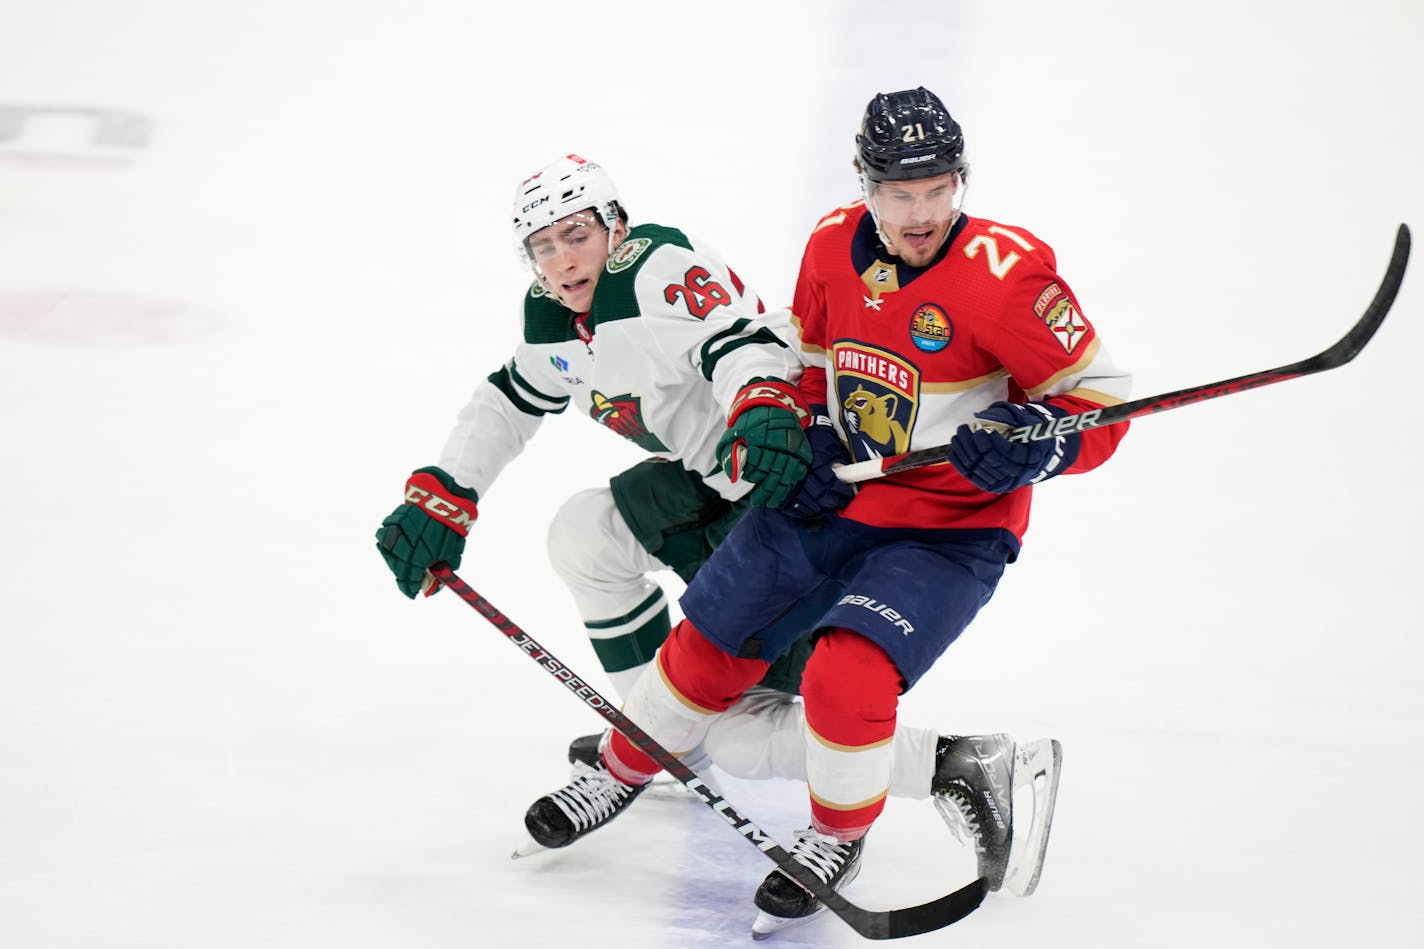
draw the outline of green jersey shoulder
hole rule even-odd
[[[689,238],[679,229],[655,224],[643,224],[631,228],[626,238],[609,258],[594,295],[590,323],[597,324],[638,317],[641,312],[635,289],[638,275],[660,247],[670,245],[692,251],[693,246]]]
[[[575,314],[547,292],[539,280],[534,280],[525,296],[523,311],[523,334],[525,342],[531,344],[552,344],[578,339],[575,323]]]

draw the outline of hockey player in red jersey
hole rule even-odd
[[[697,574],[681,601],[685,617],[656,655],[656,674],[642,677],[624,705],[627,715],[673,752],[696,747],[710,726],[802,631],[818,631],[802,682],[811,825],[797,835],[793,856],[838,889],[858,873],[864,837],[885,805],[899,694],[914,686],[991,597],[1004,569],[1019,554],[1034,486],[1054,476],[1091,470],[1113,454],[1125,424],[1016,445],[1000,432],[1124,401],[1131,378],[1116,368],[1057,268],[1052,248],[1029,230],[961,214],[969,172],[961,129],[935,95],[921,88],[876,96],[867,107],[855,155],[865,197],[822,218],[805,250],[792,308],[806,369],[797,387],[769,382],[749,407],[734,406],[718,454],[728,474],[754,481],[779,463],[774,445],[762,437],[748,453],[742,433],[751,425],[781,422],[788,454],[798,449],[796,434],[833,432],[857,462],[952,441],[950,462],[867,481],[841,510],[810,521],[767,506],[752,509]],[[1016,832],[1011,790],[1024,768],[1051,773],[1056,793],[1057,743],[1042,761],[1029,761],[1008,736],[987,736],[963,746],[937,777],[973,832],[990,888],[1032,892],[1046,845],[1046,822],[1036,813],[1029,840]],[[758,934],[807,918],[820,903],[779,869],[757,891]],[[609,772],[632,788],[650,781],[658,766],[617,733],[602,756]],[[823,465],[807,476],[807,485],[830,476]]]
[[[476,386],[435,464],[412,474],[401,502],[376,532],[378,549],[403,593],[413,599],[431,579],[428,568],[439,561],[457,568],[480,507],[506,467],[537,433],[546,417],[571,409],[636,444],[652,456],[601,485],[578,491],[560,506],[549,532],[550,561],[572,596],[614,692],[628,693],[672,627],[658,573],[671,570],[687,581],[762,490],[767,500],[801,513],[845,500],[851,489],[835,480],[797,484],[817,451],[785,454],[788,439],[805,440],[795,418],[786,426],[772,414],[760,435],[743,432],[752,458],[759,464],[764,452],[779,471],[733,481],[721,468],[717,448],[731,406],[750,409],[760,393],[789,387],[802,370],[786,309],[769,312],[715,250],[678,228],[630,221],[619,192],[602,166],[569,154],[536,171],[516,187],[511,215],[515,248],[534,276],[521,302],[523,338],[509,361]],[[762,682],[710,729],[702,750],[722,769],[739,777],[804,779],[804,728],[795,692],[810,645],[805,641],[779,658]],[[637,796],[609,776],[599,761],[600,734],[576,738],[568,750],[575,780],[557,802],[540,797],[525,818],[536,845],[563,846],[593,827],[586,814],[610,815]],[[896,732],[896,767],[891,794],[942,803],[933,784],[938,765],[970,741],[904,725]]]

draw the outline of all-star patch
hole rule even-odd
[[[649,238],[642,237],[625,240],[609,258],[606,264],[606,270],[610,273],[618,273],[631,267],[646,250],[651,246],[652,242]]]
[[[941,351],[949,345],[953,335],[952,323],[943,308],[936,304],[927,302],[920,305],[912,316],[909,331],[912,343],[921,351],[933,353]]]

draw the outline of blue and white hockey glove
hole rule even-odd
[[[850,454],[835,431],[825,405],[811,405],[812,421],[805,433],[811,449],[812,457],[809,469],[805,477],[782,505],[782,510],[796,517],[806,519],[814,518],[844,507],[855,494],[855,486],[840,480],[835,474],[834,465],[851,462]]]
[[[959,473],[982,491],[1003,494],[1066,471],[1077,457],[1081,443],[1081,434],[1061,435],[1022,444],[1011,442],[997,430],[960,425],[952,441],[947,457]],[[1066,410],[1049,404],[1032,402],[1023,405],[1001,401],[976,414],[976,418],[1012,429],[1036,425],[1068,415]]]

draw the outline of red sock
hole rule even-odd
[[[901,675],[884,651],[871,640],[846,629],[833,629],[820,637],[802,678],[802,692],[809,735],[808,770],[814,782],[817,774],[833,779],[841,797],[849,795],[852,801],[830,801],[818,795],[816,786],[810,787],[813,825],[820,831],[848,841],[862,836],[884,808],[890,773],[889,746],[894,736]]]
[[[770,664],[765,661],[739,658],[726,653],[697,631],[690,621],[684,619],[677,625],[657,652],[651,666],[643,676],[658,675],[675,699],[707,715],[723,712],[738,700],[744,692],[764,675]],[[655,774],[660,769],[653,759],[641,751],[620,732],[615,730],[602,753],[605,766],[617,777],[630,783],[644,783],[636,780],[639,776]],[[638,726],[656,731],[658,723],[638,721]],[[641,679],[635,690],[644,688]]]

